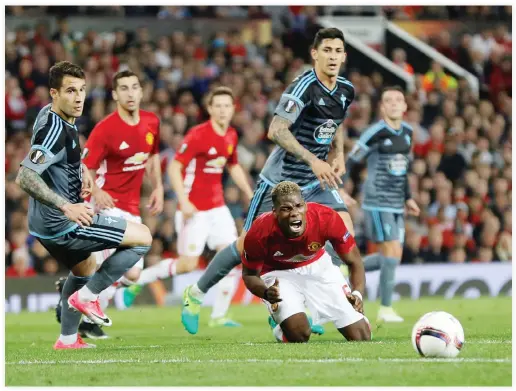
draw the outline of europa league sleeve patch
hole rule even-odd
[[[45,163],[46,159],[46,157],[43,151],[36,149],[34,149],[30,152],[29,157],[30,161],[35,164],[41,164]]]
[[[288,100],[285,105],[285,112],[290,113],[294,112],[296,108],[296,105],[294,101],[292,100]]]

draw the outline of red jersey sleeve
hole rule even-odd
[[[106,143],[107,138],[104,137],[102,123],[95,126],[88,138],[85,145],[83,155],[83,162],[88,169],[92,169],[97,170],[99,167],[101,162],[106,158],[108,150]]]
[[[194,131],[191,131],[184,137],[182,145],[175,155],[174,160],[176,160],[183,164],[185,168],[190,162],[199,152],[199,145],[201,144],[199,139],[198,132]]]
[[[261,270],[263,266],[266,255],[264,251],[264,247],[260,244],[260,236],[257,234],[258,230],[253,230],[253,225],[250,230],[246,235],[244,242],[244,250],[241,256],[242,263],[249,269],[256,270]]]
[[[345,225],[342,219],[336,211],[330,210],[330,213],[321,215],[324,219],[323,223],[327,228],[327,239],[332,243],[333,247],[338,254],[346,254],[350,252],[356,244],[354,238],[348,230]]]
[[[228,165],[233,165],[238,164],[238,156],[237,151],[238,139],[238,135],[237,137],[236,132],[235,130],[234,143],[231,148],[232,148],[232,152],[229,157],[228,160]]]

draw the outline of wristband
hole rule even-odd
[[[362,296],[362,295],[358,290],[354,290],[351,294],[357,297],[362,301],[363,301]]]

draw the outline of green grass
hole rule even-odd
[[[432,386],[510,386],[512,382],[511,298],[483,298],[475,300],[459,300],[427,299],[415,301],[401,301],[395,305],[407,322],[379,327],[373,323],[378,304],[366,302],[366,309],[373,324],[374,341],[370,343],[346,343],[330,323],[326,325],[326,335],[319,337],[314,335],[308,344],[275,344],[267,322],[267,312],[263,306],[232,307],[233,318],[245,325],[241,329],[207,328],[210,309],[203,309],[199,335],[191,336],[180,326],[180,308],[140,307],[121,312],[110,311],[114,326],[106,329],[112,338],[97,342],[97,348],[74,351],[53,351],[52,346],[60,332],[53,313],[38,313],[6,314],[5,379],[8,386],[213,386]],[[465,330],[466,343],[460,356],[463,361],[439,362],[421,359],[413,349],[410,340],[411,329],[418,317],[431,310],[442,310],[450,312],[460,320]]]

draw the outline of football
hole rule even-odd
[[[424,314],[415,324],[412,331],[412,343],[415,350],[423,357],[429,357],[452,358],[457,356],[460,352],[464,343],[464,332],[461,324],[456,318],[447,312],[439,311]]]

